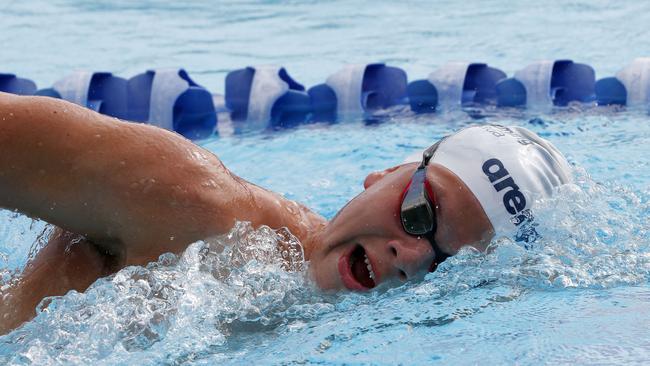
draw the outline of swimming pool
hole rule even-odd
[[[644,112],[572,106],[539,114],[531,111],[491,109],[420,115],[397,109],[374,121],[351,120],[331,125],[318,124],[274,132],[253,132],[199,142],[220,157],[229,168],[246,179],[301,201],[329,218],[361,189],[365,174],[401,162],[406,155],[459,128],[475,123],[503,123],[527,127],[553,142],[575,166],[577,185],[564,188],[551,200],[539,203],[543,239],[529,250],[507,241],[500,241],[494,253],[487,255],[467,251],[447,261],[423,282],[361,294],[324,294],[312,288],[300,268],[287,273],[273,254],[273,233],[240,226],[225,241],[232,247],[219,255],[196,243],[180,258],[166,256],[148,268],[129,267],[110,279],[97,281],[85,294],[72,293],[54,301],[44,313],[24,327],[0,339],[0,363],[201,364],[340,364],[384,364],[641,363],[650,358],[650,311],[650,160],[648,115]],[[346,62],[384,61],[404,68],[412,79],[424,77],[437,66],[449,60],[484,61],[511,73],[538,58],[569,58],[592,65],[600,77],[611,75],[650,46],[648,4],[591,2],[520,4],[498,1],[472,5],[450,2],[410,2],[405,5],[371,2],[259,2],[207,4],[196,1],[184,5],[152,0],[135,5],[126,1],[90,3],[64,0],[55,2],[1,3],[0,10],[7,15],[0,32],[4,48],[2,68],[47,85],[73,69],[108,70],[129,76],[157,66],[184,66],[199,83],[219,92],[226,72],[249,64],[280,63],[305,85],[316,85]],[[0,266],[4,271],[22,268],[46,225],[4,210],[0,220]]]

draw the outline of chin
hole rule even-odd
[[[312,260],[309,267],[309,276],[316,284],[320,289],[328,291],[335,291],[344,289],[343,285],[338,277],[339,276],[335,269],[327,272],[324,261]]]

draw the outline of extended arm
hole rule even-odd
[[[30,216],[40,218],[70,231],[84,235],[106,248],[129,256],[127,262],[138,263],[157,258],[161,252],[182,250],[189,243],[226,230],[231,227],[239,212],[249,204],[250,186],[230,174],[215,156],[174,133],[147,125],[125,122],[104,116],[70,103],[50,98],[16,96],[0,93],[0,207],[18,210]]]
[[[144,265],[166,252],[181,252],[192,242],[226,232],[238,220],[250,221],[256,226],[264,224],[275,228],[286,227],[302,241],[307,253],[325,220],[303,206],[232,175],[215,156],[177,134],[147,125],[126,122],[104,116],[70,103],[50,98],[22,97],[0,93],[0,207],[17,210],[30,216],[45,220],[67,231],[57,230],[47,246],[26,266],[19,284],[0,292],[0,335],[34,316],[34,308],[44,296],[61,295],[72,289],[83,291],[95,280],[128,265]]]

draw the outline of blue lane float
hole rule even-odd
[[[588,103],[595,100],[595,72],[589,65],[575,63],[570,60],[547,60],[534,63],[516,72],[513,78],[501,80],[497,86],[497,97],[499,106],[525,106],[529,108],[545,108],[553,106],[565,106],[572,102]]]
[[[211,135],[215,131],[217,123],[217,115],[212,96],[210,92],[193,81],[184,69],[160,69],[158,70],[151,70],[135,76],[128,80],[129,108],[129,120],[148,123],[156,126],[175,131],[189,138],[203,138]]]
[[[416,113],[432,113],[436,111],[438,104],[438,93],[436,87],[427,80],[418,80],[408,83],[407,90],[409,105],[412,111]]]
[[[223,121],[223,131],[254,130],[291,126],[314,122],[333,122],[360,116],[371,116],[379,110],[406,104],[416,113],[434,112],[440,108],[447,109],[486,105],[540,109],[565,106],[571,103],[587,103],[598,105],[650,106],[650,57],[636,59],[613,76],[596,80],[593,67],[570,60],[552,60],[535,62],[520,70],[510,77],[500,70],[484,63],[452,62],[443,65],[423,79],[409,82],[405,70],[380,63],[348,65],[328,77],[325,82],[307,89],[291,77],[285,68],[278,66],[255,66],[232,71],[225,78],[225,96],[213,94],[193,81],[183,69],[168,69],[150,70],[127,79],[105,72],[76,72],[58,81],[50,88],[37,90],[35,82],[7,73],[0,74],[0,91],[25,95],[41,95],[64,99],[104,114],[126,120],[151,124],[174,131],[193,139],[208,137],[217,131],[218,117]]]
[[[598,80],[595,84],[596,103],[600,106],[619,105],[627,105],[627,91],[623,83],[617,77],[608,77]]]
[[[502,71],[483,63],[449,62],[431,73],[426,80],[417,80],[409,84],[409,96],[411,100],[411,109],[417,113],[434,111],[438,105],[448,108],[481,104],[496,104],[496,85],[498,81],[506,78],[506,74]]]
[[[0,73],[0,92],[5,92],[20,95],[32,95],[36,92],[37,88],[35,83],[28,79],[20,78],[13,74],[4,73]]]
[[[635,59],[627,66],[619,71],[615,76],[603,78],[597,81],[595,86],[596,100],[598,105],[629,105],[633,107],[650,107],[650,58],[645,57]]]
[[[270,127],[286,127],[306,122],[311,112],[311,106],[310,99],[303,86],[290,77],[285,68],[276,66],[255,66],[233,71],[227,74],[225,82],[225,105],[231,112],[231,119],[236,122],[246,122],[251,126],[257,126],[261,128]]]
[[[40,90],[36,94],[59,98],[78,104],[103,114],[119,118],[127,119],[129,117],[127,111],[127,103],[128,97],[125,79],[113,76],[110,72],[92,72],[80,71],[69,75],[55,82],[52,88]]]
[[[407,75],[403,70],[395,67],[388,66],[382,63],[374,63],[372,64],[363,64],[347,65],[332,75],[328,77],[325,83],[317,85],[309,89],[308,93],[311,99],[315,120],[330,122],[347,115],[359,115],[369,112],[390,107],[401,104],[407,104]]]
[[[217,117],[211,94],[204,88],[195,83],[183,69],[162,69],[146,71],[127,80],[105,72],[90,72],[82,71],[76,72],[54,83],[52,88],[40,90],[35,94],[63,99],[91,109],[103,114],[130,121],[147,123],[178,132],[189,138],[202,138],[211,135],[216,129]]]

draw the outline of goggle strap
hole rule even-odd
[[[440,145],[447,137],[445,137],[440,140],[428,148],[423,152],[423,158],[421,163],[419,168],[423,168],[428,165],[428,164],[430,160],[433,156]]]

